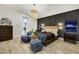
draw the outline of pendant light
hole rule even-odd
[[[31,16],[33,20],[37,20],[38,14],[38,10],[37,12],[36,7],[34,3],[33,6],[33,7],[31,11],[30,12],[30,16]]]

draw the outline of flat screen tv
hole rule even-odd
[[[65,24],[65,31],[68,32],[77,32],[77,21],[76,20],[72,20],[70,21],[66,21]]]

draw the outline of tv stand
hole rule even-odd
[[[76,44],[76,43],[78,39],[77,40],[78,36],[78,28],[77,21],[75,20],[68,20],[65,22],[64,31],[64,41]]]
[[[71,43],[76,44],[77,38],[77,33],[71,33],[65,32],[64,35],[64,41],[67,42]]]

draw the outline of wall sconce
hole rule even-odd
[[[58,29],[63,29],[63,23],[58,23]]]
[[[45,25],[46,24],[41,24],[41,28],[44,29]]]

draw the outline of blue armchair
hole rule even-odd
[[[31,39],[32,32],[28,32],[27,34],[21,36],[21,38],[22,42],[27,43],[29,43]]]
[[[30,43],[32,51],[35,53],[42,50],[43,49],[43,45],[40,40],[36,39],[33,40],[32,39]]]

